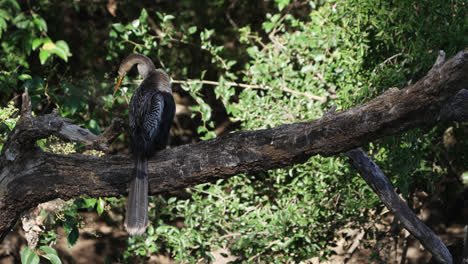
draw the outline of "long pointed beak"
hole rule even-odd
[[[114,97],[119,88],[121,84],[123,77],[123,75],[119,75],[119,79],[113,94]]]

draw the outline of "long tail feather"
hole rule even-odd
[[[138,235],[142,235],[145,231],[148,225],[148,177],[147,170],[148,168],[147,159],[142,157],[138,157],[136,161],[136,176],[131,185],[128,198],[126,216],[124,225],[129,235],[133,236]]]

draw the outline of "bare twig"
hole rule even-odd
[[[234,21],[231,16],[231,10],[233,10],[238,0],[231,0],[231,1],[226,11],[226,17],[228,21],[233,27],[236,30],[238,30],[238,26],[237,25]]]

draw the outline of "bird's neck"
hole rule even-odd
[[[119,70],[120,75],[125,75],[136,63],[138,70],[139,74],[144,78],[148,76],[150,72],[156,69],[154,64],[153,63],[148,57],[141,54],[132,54],[125,58],[121,64]]]
[[[157,69],[155,69],[148,72],[142,83],[138,88],[144,91],[146,91],[149,89],[154,89],[157,91],[172,94],[171,86],[169,77],[164,71]]]
[[[172,94],[170,79],[168,75],[165,71],[158,69],[154,71],[156,73],[157,83],[158,83],[157,88],[159,91],[164,92],[171,94]]]

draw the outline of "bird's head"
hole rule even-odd
[[[119,74],[119,79],[113,94],[115,95],[115,94],[119,88],[123,79],[127,73],[136,63],[137,65],[139,74],[144,78],[146,78],[151,71],[156,69],[152,61],[147,56],[140,54],[133,54],[125,58],[120,65],[118,72]]]

